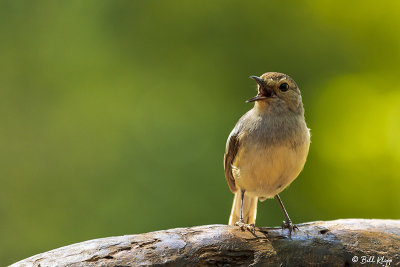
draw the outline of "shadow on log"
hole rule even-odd
[[[154,265],[181,266],[332,266],[400,266],[400,220],[380,220],[345,219],[341,220],[312,222],[298,225],[300,229],[289,236],[287,230],[283,231],[279,228],[256,228],[255,234],[241,230],[237,227],[222,225],[208,225],[195,227],[174,229],[141,234],[105,238],[87,241],[63,247],[36,255],[16,263],[10,266],[131,266]]]

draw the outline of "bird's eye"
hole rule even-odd
[[[289,87],[288,83],[282,83],[279,87],[280,90],[284,92],[288,90],[289,88]]]

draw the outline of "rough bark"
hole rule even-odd
[[[256,228],[254,235],[248,231],[243,231],[238,227],[222,225],[210,225],[186,228],[181,228],[142,234],[103,238],[79,243],[63,247],[36,255],[16,263],[10,266],[131,266],[154,265],[181,266],[327,266],[400,266],[400,220],[380,220],[344,219],[342,220],[311,222],[298,225],[300,229],[289,236],[287,229],[283,231],[279,228]]]

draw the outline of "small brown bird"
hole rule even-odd
[[[255,102],[254,107],[241,117],[228,137],[224,158],[225,174],[230,190],[235,194],[229,224],[234,225],[239,225],[242,229],[247,228],[253,231],[256,218],[257,206],[257,201],[275,197],[278,201],[285,215],[285,221],[283,221],[282,228],[288,228],[290,233],[297,228],[290,219],[278,194],[286,188],[299,174],[303,168],[308,154],[310,142],[310,133],[305,121],[303,105],[300,91],[294,80],[286,74],[274,72],[267,72],[260,77],[249,76],[258,83],[258,94],[245,102]]]

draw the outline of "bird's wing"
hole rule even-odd
[[[239,149],[240,144],[237,131],[234,129],[228,138],[226,145],[226,148],[224,156],[224,164],[225,176],[229,186],[230,190],[234,193],[238,190],[237,189],[234,178],[232,172],[232,164],[236,156]]]

